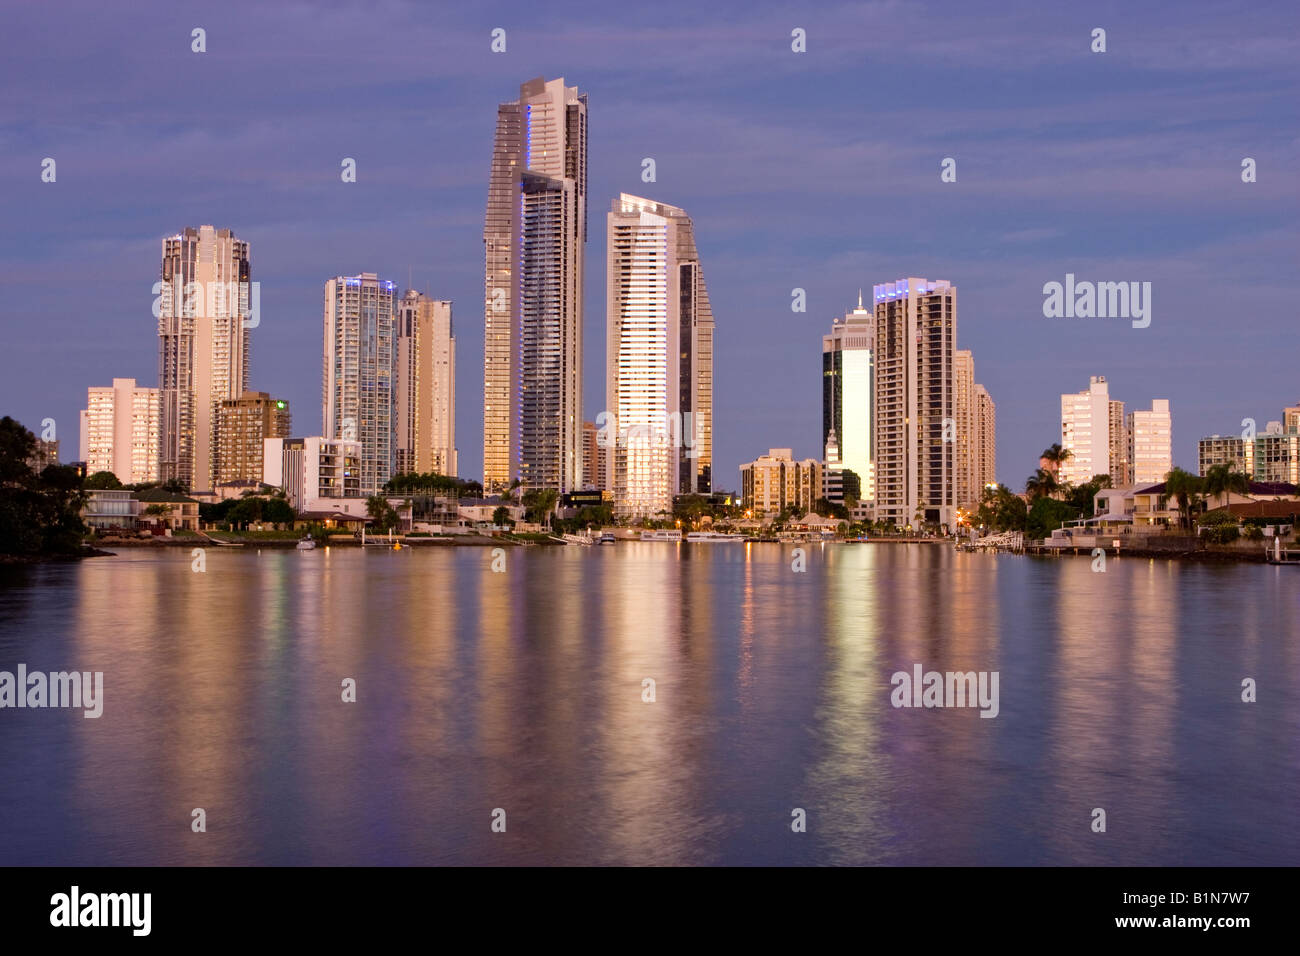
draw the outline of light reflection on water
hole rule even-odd
[[[807,572],[793,573],[789,546],[626,543],[613,547],[508,549],[506,573],[490,572],[490,549],[275,551],[208,549],[206,574],[192,573],[188,551],[136,552],[69,565],[0,568],[0,670],[103,670],[106,702],[102,719],[56,710],[0,710],[0,863],[112,864],[361,863],[1297,864],[1300,840],[1291,820],[1300,783],[1299,576],[1295,569],[1111,559],[1102,575],[1086,560],[961,554],[931,545],[806,545]],[[891,708],[889,675],[919,663],[927,670],[1000,671],[1000,713]],[[1240,680],[1259,681],[1259,703],[1240,703]],[[1108,833],[1090,832],[1092,808],[1107,810]],[[206,809],[208,833],[190,832],[192,808]],[[792,808],[807,810],[808,833],[791,833]],[[358,703],[341,702],[341,681],[356,679]],[[489,831],[495,807],[507,810],[507,833]],[[655,680],[655,702],[642,702],[643,678]]]

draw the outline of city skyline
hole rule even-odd
[[[563,75],[594,95],[590,195],[600,204],[625,189],[691,209],[710,263],[710,290],[719,322],[717,487],[730,486],[740,464],[778,442],[818,458],[819,396],[802,384],[818,359],[810,330],[849,310],[858,289],[898,274],[946,275],[963,289],[964,343],[980,357],[981,380],[999,401],[999,479],[1014,487],[1057,433],[1056,383],[1104,372],[1117,394],[1164,394],[1178,413],[1174,462],[1193,470],[1199,437],[1236,432],[1243,417],[1296,400],[1282,349],[1241,349],[1237,330],[1210,307],[1219,275],[1234,275],[1238,303],[1260,341],[1281,341],[1290,329],[1275,307],[1292,241],[1281,232],[1297,203],[1280,173],[1296,149],[1268,119],[1295,91],[1279,47],[1248,27],[1257,20],[1191,10],[1170,28],[1157,13],[1111,10],[1111,51],[1090,55],[1083,25],[1043,11],[1010,33],[952,7],[953,60],[913,90],[886,78],[861,54],[883,49],[879,26],[908,25],[910,14],[893,10],[869,31],[865,15],[839,9],[809,21],[809,53],[790,53],[785,15],[767,10],[715,50],[784,103],[842,73],[877,91],[870,109],[842,97],[781,108],[798,133],[771,137],[760,100],[680,53],[681,79],[652,74],[665,100],[641,103],[649,72],[623,76],[634,57],[611,57],[589,41],[612,32],[597,18],[576,39],[522,12],[507,56],[493,57],[478,26],[454,13],[439,36],[452,57],[437,64],[385,51],[385,61],[410,89],[395,98],[394,118],[435,102],[443,151],[415,150],[420,164],[372,152],[359,154],[357,183],[339,182],[339,160],[363,151],[358,144],[326,156],[307,132],[318,114],[272,118],[273,103],[239,114],[234,141],[199,150],[185,139],[236,115],[201,89],[209,66],[234,52],[228,36],[199,58],[160,25],[126,14],[105,31],[132,30],[124,50],[146,44],[206,108],[174,129],[135,119],[129,137],[95,121],[90,97],[59,74],[49,92],[67,101],[76,132],[21,130],[1,163],[0,192],[20,228],[0,242],[9,273],[22,276],[8,300],[15,332],[1,365],[9,411],[24,421],[56,420],[68,456],[87,385],[125,376],[153,385],[146,306],[156,274],[158,241],[182,224],[217,221],[251,244],[263,293],[250,382],[291,401],[302,434],[324,431],[313,419],[319,374],[301,356],[323,277],[367,267],[396,278],[414,269],[413,286],[439,298],[473,303],[481,292],[482,168],[491,154],[491,110],[531,75]],[[1103,320],[1045,319],[1041,286],[1068,273],[1152,280],[1156,313],[1149,329]],[[896,132],[895,160],[878,154],[873,133],[940,88],[949,89],[959,121],[949,133]],[[955,215],[944,234],[842,213],[868,203],[947,208]],[[457,431],[479,434],[481,402],[473,366],[461,369]],[[605,376],[600,350],[588,347],[584,365],[584,418],[593,419]],[[992,172],[1009,153],[977,121],[1001,115],[1017,149],[1012,169]],[[94,312],[52,313],[48,292],[56,275],[65,295],[95,302]],[[350,66],[341,102],[363,102],[379,81]],[[284,25],[273,12],[254,11],[255,30],[237,44],[264,43]],[[84,226],[76,237],[21,225],[63,221],[75,207]],[[1039,143],[1027,131],[1065,100],[1074,126],[1048,123]],[[480,353],[482,329],[462,322],[460,360]],[[1186,147],[1211,128],[1229,132],[1213,156]],[[14,35],[46,27],[48,12],[17,11]],[[1227,103],[1218,91],[1248,74],[1264,80]],[[703,19],[686,18],[677,35],[720,37]],[[461,475],[477,475],[478,441],[461,448]],[[672,138],[642,132],[641,109],[652,110]],[[603,275],[587,270],[586,301],[603,301]],[[91,41],[74,19],[65,36],[71,54]],[[1167,89],[1181,89],[1177,115],[1154,109]],[[39,182],[39,159],[58,158],[58,182]],[[584,334],[596,343],[605,317],[588,307]],[[1246,155],[1259,161],[1258,182],[1242,183],[1239,164]],[[143,102],[150,88],[128,82],[117,96]],[[940,182],[940,159],[958,160],[957,181]],[[793,386],[751,389],[794,368]],[[1129,92],[1118,131],[1111,103],[1117,90]],[[807,290],[807,312],[790,312],[790,291]],[[657,183],[640,181],[645,157],[657,159]],[[232,81],[265,87],[267,66]],[[68,256],[94,263],[70,277],[61,265]],[[1132,137],[1133,125],[1159,114],[1163,125]],[[20,44],[6,70],[33,68]],[[699,137],[700,116],[730,116]],[[700,112],[673,109],[689,91]],[[995,90],[1003,112],[979,112]],[[307,71],[308,84],[343,84]],[[232,164],[231,148],[257,161]],[[285,184],[279,195],[249,185]],[[412,18],[410,36],[430,30]],[[746,162],[716,163],[723,152]],[[602,256],[599,233],[588,254]]]
[[[450,6],[415,0],[100,4],[11,4],[0,65],[0,319],[0,751],[5,758],[0,860],[54,886],[9,894],[18,931],[178,938],[210,924],[255,936],[267,913],[322,927],[305,894],[184,893],[188,873],[212,891],[261,869],[366,867],[367,884],[408,881],[400,867],[873,867],[886,880],[920,870],[987,875],[948,935],[1053,911],[1084,931],[1244,929],[1272,922],[1267,870],[1299,862],[1296,637],[1300,632],[1300,379],[1288,277],[1298,262],[1300,5],[946,0],[614,5],[578,0]],[[378,888],[358,898],[390,923],[412,897]],[[894,885],[900,919],[931,909],[934,896]],[[1136,866],[1165,879],[1134,887]]]

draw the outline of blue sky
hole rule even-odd
[[[873,284],[908,276],[949,279],[959,287],[959,346],[974,350],[977,376],[998,403],[998,478],[1018,488],[1059,432],[1059,395],[1102,373],[1130,408],[1171,399],[1176,462],[1194,470],[1197,437],[1238,432],[1245,416],[1263,424],[1300,399],[1294,284],[1297,260],[1299,7],[1292,3],[1214,3],[499,4],[11,3],[0,39],[0,410],[34,428],[54,417],[66,458],[74,458],[85,389],[123,376],[156,385],[157,355],[152,303],[163,235],[208,222],[249,240],[263,315],[253,338],[251,387],[291,400],[296,433],[319,432],[322,281],[367,270],[453,300],[458,344],[458,441],[462,475],[481,477],[482,223],[496,106],[532,76],[563,77],[590,95],[585,404],[588,419],[604,406],[604,212],[620,190],[682,206],[692,217],[716,319],[715,488],[738,488],[738,465],[775,446],[820,457],[820,335]],[[1042,286],[1070,272],[1083,280],[1152,282],[1152,325],[1136,330],[1124,319],[1044,319]],[[357,159],[358,182],[340,182],[341,158]],[[40,182],[41,159],[56,158],[58,182]],[[957,159],[957,183],[940,182],[942,158]],[[507,53],[490,53],[490,31],[507,30]],[[190,52],[192,28],[207,30],[207,53]],[[807,290],[807,313],[790,312],[792,288]],[[1258,182],[1241,182],[1242,157],[1257,160]],[[1106,29],[1107,53],[1089,52],[1093,28]],[[656,159],[657,183],[641,183],[642,158]],[[790,51],[793,28],[807,30],[807,53]]]

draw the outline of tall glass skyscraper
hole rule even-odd
[[[957,508],[956,442],[944,433],[954,427],[956,416],[954,387],[958,290],[947,281],[911,277],[873,286],[875,325],[874,473],[876,521],[891,521],[899,528],[929,523],[954,527]]]
[[[874,495],[873,443],[874,439],[872,412],[874,377],[873,347],[874,339],[874,314],[864,308],[860,293],[858,307],[843,318],[834,319],[830,334],[823,336],[823,412],[822,451],[824,455],[833,433],[838,446],[841,467],[857,475],[861,500],[871,500]]]
[[[178,479],[191,491],[211,490],[216,480],[217,432],[218,412],[223,401],[237,399],[248,389],[250,329],[256,322],[256,291],[250,281],[249,245],[226,230],[203,225],[162,240],[162,282],[155,288],[159,343],[158,377],[161,407],[161,427],[158,476],[161,481]]]
[[[617,510],[621,514],[643,516],[671,510],[675,494],[708,493],[711,489],[712,441],[713,317],[695,243],[692,221],[681,208],[622,193],[607,215],[607,413],[605,447]]]
[[[540,77],[521,85],[519,100],[499,105],[484,233],[485,253],[484,489],[489,492],[505,490],[516,477],[527,487],[572,491],[581,487],[583,267],[587,227],[587,97],[560,79],[548,81]]]
[[[457,475],[457,453],[455,441],[455,341],[451,302],[433,298],[409,289],[398,302],[396,327],[395,418],[396,443],[394,472],[432,472],[452,476]]]
[[[361,495],[378,494],[392,475],[396,448],[394,371],[395,351],[394,282],[379,279],[375,273],[363,273],[355,277],[334,277],[325,283],[324,306],[322,424],[326,438],[360,442]]]

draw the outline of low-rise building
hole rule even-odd
[[[1198,440],[1198,474],[1205,476],[1210,468],[1220,465],[1228,465],[1232,470],[1248,473],[1245,447],[1248,441],[1240,436],[1226,436],[1214,435]]]
[[[1214,435],[1200,439],[1198,443],[1198,470],[1203,477],[1210,468],[1219,465],[1226,465],[1245,474],[1254,482],[1300,484],[1300,406],[1284,408],[1282,420],[1269,421],[1262,432],[1253,431],[1253,427],[1239,436],[1226,436]],[[1243,421],[1243,425],[1251,424],[1249,419]]]
[[[263,480],[266,484],[283,489],[291,506],[300,511],[342,511],[355,514],[358,500],[363,514],[365,498],[361,495],[361,442],[313,436],[302,438],[267,438],[263,444]]]
[[[128,490],[91,489],[86,492],[87,497],[81,513],[84,522],[89,528],[99,531],[113,530],[126,531],[134,531],[138,525],[138,519],[141,507],[133,492]]]
[[[458,506],[458,513],[460,518],[475,525],[493,524],[493,516],[498,508],[505,507],[512,520],[518,523],[523,522],[526,508],[521,504],[514,503],[504,499],[499,500],[489,499],[461,499]]]
[[[338,511],[326,511],[299,512],[294,523],[295,530],[303,530],[315,525],[323,526],[327,532],[337,532],[360,533],[367,523],[368,519],[364,516],[353,515]]]
[[[139,505],[139,517],[141,522],[163,527],[170,530],[187,530],[197,532],[199,527],[199,502],[191,497],[156,487],[133,493]]]
[[[27,461],[28,465],[36,475],[40,475],[46,467],[59,464],[59,443],[58,439],[46,440],[37,437],[35,444],[33,454]]]
[[[822,463],[814,459],[794,460],[791,448],[772,448],[769,452],[752,462],[741,465],[742,507],[756,514],[777,514],[789,507],[797,507],[801,513],[811,510],[822,493]]]

